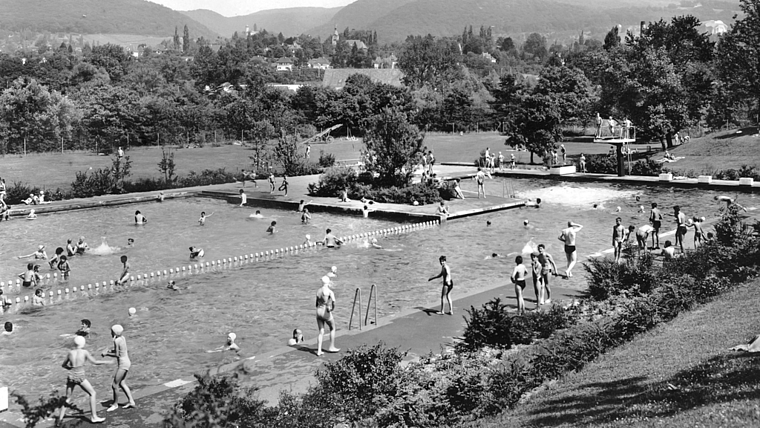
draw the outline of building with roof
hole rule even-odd
[[[404,73],[399,69],[326,69],[322,81],[322,86],[329,87],[338,90],[342,89],[345,85],[348,78],[354,74],[361,74],[369,77],[375,83],[382,83],[397,87],[403,87],[403,81]]]
[[[309,68],[316,69],[326,70],[330,68],[331,68],[331,63],[329,59],[322,57],[318,58],[317,58],[310,60],[309,60],[307,64]]]
[[[292,72],[292,71],[294,64],[292,59],[286,57],[282,57],[277,60],[275,64],[276,66],[276,70],[279,71],[287,71]]]

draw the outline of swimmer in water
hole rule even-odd
[[[328,248],[334,248],[343,244],[343,242],[337,237],[333,234],[331,229],[327,228],[329,229],[326,229],[326,233],[322,243],[324,245]]]
[[[27,288],[32,286],[36,287],[38,284],[39,276],[34,270],[34,263],[28,263],[26,271],[17,276],[22,280],[22,285]]]
[[[277,222],[273,220],[267,230],[267,234],[268,232],[271,236],[272,235],[275,233],[276,233],[276,226]]]
[[[120,325],[114,325],[111,329],[114,347],[112,351],[102,353],[101,357],[112,357],[117,359],[117,368],[113,378],[112,386],[113,398],[112,405],[106,410],[109,412],[119,409],[118,400],[118,387],[122,389],[128,399],[128,403],[121,408],[127,409],[136,407],[130,388],[127,385],[125,379],[131,366],[131,362],[129,358],[126,340],[123,336],[123,327]]]
[[[133,247],[134,245],[134,239],[132,238],[128,238],[127,245],[127,247]]]
[[[169,280],[171,281],[168,281],[167,288],[168,289],[175,291],[179,291],[181,289],[175,284],[177,283],[173,280]]]
[[[261,219],[265,217],[261,214],[260,210],[256,210],[255,214],[252,214],[248,217],[250,218],[257,219]]]
[[[301,220],[303,224],[309,224],[309,223],[311,219],[311,215],[307,207],[302,210]]]
[[[207,218],[213,215],[215,213],[213,213],[206,215],[205,210],[203,213],[202,211],[198,221],[200,226],[204,226]]]
[[[3,335],[9,335],[13,333],[14,331],[14,326],[12,322],[8,321],[7,320],[4,324],[4,328]]]
[[[61,273],[62,279],[66,280],[68,279],[70,275],[71,269],[69,265],[67,256],[63,255],[61,255],[60,260],[57,266],[58,269]]]
[[[190,246],[192,247],[189,247],[190,255],[190,259],[193,260],[204,257],[205,253],[203,249],[202,248],[194,247]]]
[[[302,245],[311,246],[312,244],[311,238],[309,234],[305,235],[305,240]]]
[[[65,360],[61,366],[70,371],[67,377],[66,392],[66,403],[61,409],[57,419],[60,426],[64,418],[66,410],[69,405],[70,399],[76,386],[78,386],[89,395],[89,399],[91,414],[90,422],[94,424],[105,422],[105,418],[102,418],[97,415],[97,399],[95,390],[86,378],[84,364],[88,361],[93,364],[98,365],[109,364],[109,361],[94,359],[88,351],[83,349],[86,343],[86,339],[83,336],[79,335],[74,337],[75,349],[69,351]]]
[[[45,245],[39,245],[38,250],[33,253],[27,255],[19,256],[16,258],[19,259],[30,258],[47,260],[48,259],[47,255],[45,251]]]
[[[368,206],[366,205],[364,205],[362,209],[362,213],[364,218],[368,218],[368,217],[370,210]]]
[[[76,331],[75,335],[80,336],[86,337],[90,334],[91,322],[90,320],[86,319],[82,319],[80,328]]]
[[[125,255],[123,255],[119,258],[123,265],[122,272],[119,278],[116,282],[116,283],[120,285],[125,283],[128,281],[130,274],[129,276],[129,271],[130,267],[128,261],[128,257]]]
[[[32,305],[35,306],[45,306],[44,299],[44,295],[42,289],[37,289],[32,299]]]
[[[70,257],[76,255],[76,246],[77,245],[73,244],[72,239],[68,239],[66,248],[67,256]]]
[[[60,261],[60,256],[64,253],[64,249],[61,247],[57,247],[54,254],[48,261],[48,266],[49,264],[50,269],[55,269],[55,268]]]
[[[163,202],[165,198],[164,193],[161,191],[160,191],[156,198],[156,201],[161,202]]]
[[[303,342],[304,342],[304,337],[301,330],[299,329],[294,329],[292,336],[288,341],[288,346],[294,346]]]
[[[526,207],[533,207],[537,209],[540,208],[542,202],[541,198],[536,198],[535,202],[529,199],[525,204]]]
[[[335,296],[330,286],[331,282],[329,277],[325,276],[321,278],[322,286],[317,292],[316,297],[316,316],[318,327],[318,335],[317,356],[323,355],[322,346],[325,326],[330,327],[330,344],[327,352],[335,353],[341,350],[335,347],[335,322],[333,314],[336,301]]]
[[[236,334],[231,332],[227,336],[225,344],[221,346],[216,349],[207,351],[209,353],[228,351],[239,352],[240,350],[239,346],[235,342],[236,338]]]
[[[4,295],[3,296],[4,292],[1,287],[0,290],[0,313],[2,313],[7,307],[12,305],[12,301]]]
[[[81,255],[85,253],[85,251],[89,250],[89,246],[88,245],[85,241],[85,237],[84,236],[80,236],[78,243],[76,245],[76,254]]]
[[[309,205],[309,204],[314,201],[305,202],[304,200],[300,200],[297,212],[303,212],[307,205]]]
[[[147,217],[146,219],[138,209],[135,213],[135,224],[138,225],[143,225],[147,223]]]
[[[26,218],[26,219],[31,220],[37,219],[37,214],[36,214],[34,209],[31,209],[30,212]]]

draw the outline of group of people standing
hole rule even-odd
[[[633,128],[633,124],[626,115],[621,123],[616,120],[610,115],[606,120],[609,133],[612,138],[616,138],[630,139],[632,136],[631,131]],[[602,133],[604,119],[601,116],[597,111],[595,120],[596,128],[595,138],[603,138],[603,131]],[[617,129],[619,131],[619,135],[615,134]]]

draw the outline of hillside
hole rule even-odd
[[[438,36],[460,35],[465,26],[494,26],[494,35],[507,35],[520,39],[520,33],[538,32],[555,39],[559,35],[573,35],[582,29],[600,40],[613,25],[621,24],[625,27],[637,27],[641,21],[655,21],[661,18],[668,19],[676,15],[692,14],[703,20],[720,19],[730,23],[735,12],[725,0],[707,0],[695,6],[679,7],[672,4],[662,7],[667,0],[624,0],[620,2],[609,2],[604,0],[394,0],[383,2],[375,0],[358,0],[344,8],[333,17],[332,22],[309,30],[310,34],[325,37],[332,33],[334,24],[341,32],[344,28],[377,30],[380,43],[402,41],[409,35],[424,35],[429,33]]]
[[[12,31],[30,30],[34,32],[97,34],[129,34],[149,36],[169,37],[174,34],[175,27],[179,27],[180,33],[187,24],[192,38],[203,37],[214,40],[218,35],[205,26],[180,13],[154,3],[142,0],[0,0],[0,29]]]
[[[344,7],[337,13],[334,16],[330,22],[319,25],[312,26],[307,32],[313,36],[321,36],[323,40],[333,33],[336,24],[340,33],[347,27],[351,29],[374,29],[373,24],[377,19],[386,15],[398,8],[407,4],[414,2],[416,0],[356,0],[356,1]],[[409,32],[396,34],[392,37],[388,36],[385,40],[403,40]],[[380,31],[377,36],[381,38]],[[436,11],[433,13],[437,14],[440,12]]]
[[[325,25],[329,23],[335,14],[339,12],[342,8],[299,7],[295,8],[276,9],[266,10],[243,16],[226,17],[210,10],[198,10],[179,12],[202,24],[224,37],[230,37],[236,31],[242,33],[248,25],[252,31],[255,24],[259,29],[265,29],[270,32],[277,33],[281,32],[286,36],[294,36],[306,33],[316,25]]]

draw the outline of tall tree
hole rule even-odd
[[[406,113],[399,109],[391,108],[386,108],[379,114],[368,120],[368,125],[365,131],[364,142],[367,150],[371,155],[372,162],[367,166],[372,170],[378,173],[381,183],[403,187],[409,183],[415,159],[422,149],[424,136],[415,125],[411,124]]]
[[[743,13],[743,18],[735,20],[730,32],[724,35],[718,46],[717,61],[719,71],[722,78],[727,84],[729,90],[739,99],[747,101],[750,105],[754,103],[758,122],[760,122],[760,0],[740,0],[740,7]]]
[[[182,44],[182,49],[185,54],[189,53],[190,49],[190,45],[191,41],[188,26],[185,24],[184,26]]]
[[[424,36],[410,36],[406,39],[399,56],[398,66],[404,71],[404,80],[406,85],[416,89],[427,83],[440,90],[442,85],[446,85],[455,78],[459,69],[458,61],[459,55],[458,48],[454,42],[446,39],[436,39],[431,35]]]

